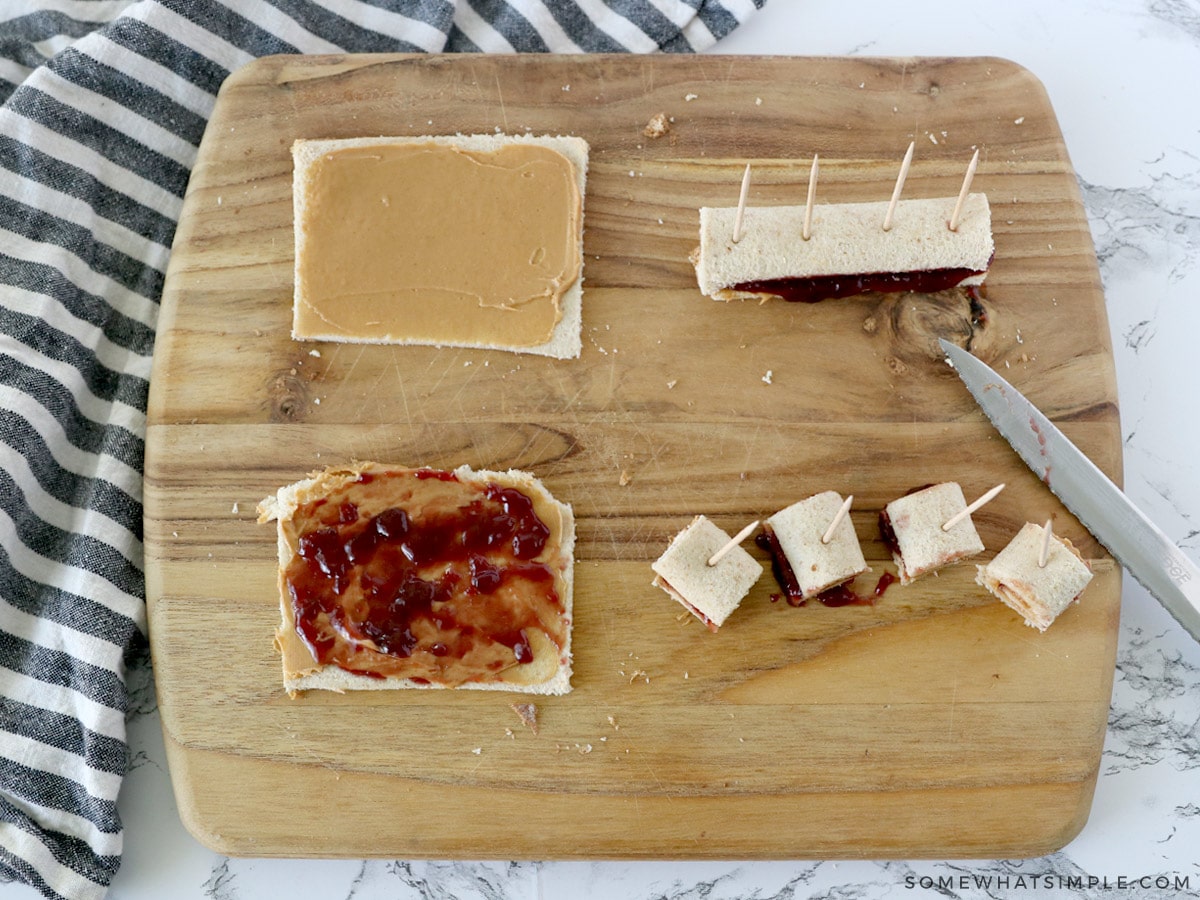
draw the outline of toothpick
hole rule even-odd
[[[835,531],[849,512],[853,499],[853,494],[846,497],[842,505],[824,534],[821,539],[822,544],[829,544]]]
[[[894,212],[912,161],[916,142],[911,142],[904,157],[882,228],[885,232],[891,229]]]
[[[807,197],[805,214],[802,232],[802,239],[806,241],[811,238],[811,230],[814,198],[816,185],[818,174],[818,155],[814,153],[810,174]]]
[[[733,231],[732,239],[735,244],[739,242],[742,236],[742,227],[743,219],[748,193],[750,182],[750,175],[751,167],[747,163],[743,177]]]
[[[968,193],[977,168],[980,150],[976,149],[969,164],[951,217],[948,223],[949,231],[957,232],[961,211]]]
[[[991,500],[1004,489],[1005,484],[1001,483],[988,491],[972,503],[949,519],[942,527],[943,531],[948,531],[957,524]]]
[[[1046,566],[1052,534],[1052,519],[1047,519],[1044,528],[1043,537],[1039,553],[1038,564],[1039,568],[1043,568]]]
[[[759,525],[759,520],[755,520],[740,531],[733,538],[714,553],[707,561],[708,566],[715,566],[717,562],[738,545]]]

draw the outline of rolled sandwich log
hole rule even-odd
[[[813,302],[873,291],[936,291],[982,284],[994,255],[990,208],[985,194],[975,192],[966,196],[956,230],[949,228],[957,197],[898,201],[889,231],[882,228],[889,204],[882,202],[819,205],[814,208],[810,238],[803,237],[806,206],[746,207],[738,242],[733,240],[736,207],[700,208],[700,244],[692,256],[700,292],[717,300],[782,298],[791,301]]]

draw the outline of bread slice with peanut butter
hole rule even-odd
[[[568,359],[580,354],[583,268],[583,205],[589,149],[584,139],[568,136],[486,134],[298,140],[292,146],[295,259],[292,337],[296,340],[465,347],[503,350]]]

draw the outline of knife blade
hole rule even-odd
[[[1191,636],[1200,642],[1200,569],[1128,499],[1126,495],[1043,414],[999,374],[969,352],[945,340],[938,340],[948,360],[996,429],[1004,437],[1023,460],[1107,550],[1173,615]]]

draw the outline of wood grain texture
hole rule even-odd
[[[1062,846],[1084,825],[1098,768],[1113,677],[1121,572],[991,428],[935,348],[946,335],[998,367],[1118,481],[1122,452],[1111,347],[1094,254],[1072,169],[1047,96],[1033,75],[1006,60],[605,57],[271,57],[234,74],[222,89],[189,186],[164,291],[150,401],[145,480],[145,541],[151,641],[171,772],[183,821],[205,844],[229,854],[535,858],[596,857],[772,858],[1039,855]],[[271,639],[277,617],[273,528],[254,524],[256,501],[316,468],[357,458],[416,465],[529,468],[577,512],[575,691],[539,701],[541,733],[522,728],[505,695],[439,691],[285,696]],[[496,131],[580,134],[592,145],[585,219],[584,352],[567,363],[495,352],[294,343],[289,337],[292,280],[291,141],[295,138]],[[793,608],[771,599],[777,588],[767,576],[715,636],[650,585],[650,563],[693,515],[703,512],[730,531],[822,489],[855,494],[854,523],[873,571],[858,584],[866,592],[892,564],[875,525],[880,507],[915,485],[954,479],[971,499],[1002,480],[1009,488],[975,517],[990,557],[1027,521],[1054,521],[1093,560],[1097,576],[1080,603],[1040,635],[975,585],[972,564],[885,593],[874,606]],[[716,303],[699,295],[687,256],[697,240],[698,206],[734,204],[746,159],[754,163],[751,204],[803,203],[812,152],[822,154],[820,202],[886,199],[908,141],[918,146],[905,197],[955,195],[974,146],[983,150],[975,187],[990,194],[997,252],[982,310],[955,296],[870,295],[813,305]],[[670,134],[651,140],[641,129],[659,111],[673,118]]]

